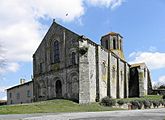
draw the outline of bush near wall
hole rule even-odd
[[[162,98],[163,99],[165,100],[165,95],[163,95]]]
[[[107,97],[102,98],[100,104],[104,106],[111,106],[109,107],[115,106],[116,102],[116,100],[111,98],[107,96]]]
[[[131,108],[132,109],[142,109],[142,108],[144,104],[143,105],[143,100],[137,99],[135,100],[130,101],[131,105],[132,105]]]
[[[150,108],[151,108],[152,102],[153,101],[150,101],[146,99],[147,100],[143,100],[143,104],[145,109]]]
[[[122,104],[127,103],[125,101],[121,99],[122,100],[118,100],[117,102],[119,106],[124,105]]]
[[[164,97],[155,95],[148,95],[150,96],[146,96],[141,98],[133,98],[119,99],[115,99],[117,100],[108,97],[104,97],[101,101],[100,104],[106,106],[110,106],[110,107],[114,106],[118,107],[116,106],[123,108],[123,105],[126,105],[129,106],[124,108],[126,109],[128,108],[128,110],[131,103],[131,109],[140,109],[145,108],[143,109],[153,108],[151,107],[157,108],[161,105],[165,107],[165,99],[161,99]]]

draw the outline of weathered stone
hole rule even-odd
[[[130,66],[125,60],[122,45],[122,36],[117,33],[110,33],[106,35],[101,38],[101,46],[97,44],[85,37],[77,34],[60,25],[55,22],[53,22],[52,26],[51,26],[40,45],[36,51],[33,56],[33,63],[34,85],[34,95],[35,101],[48,100],[46,99],[62,98],[75,100],[81,103],[86,103],[98,101],[105,96],[109,96],[113,98],[123,98],[129,96],[129,86]],[[141,80],[137,78],[140,84],[139,85],[141,89],[140,95],[147,94],[146,91],[147,90],[146,85],[148,83],[144,82],[140,83]]]

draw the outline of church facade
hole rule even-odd
[[[97,44],[84,36],[79,35],[64,27],[60,25],[54,21],[36,51],[33,55],[33,87],[34,101],[39,101],[52,99],[59,98],[70,99],[76,101],[80,103],[86,103],[93,102],[101,100],[104,96],[109,96],[113,98],[125,98],[130,97],[134,90],[129,88],[134,88],[135,83],[133,82],[135,79],[131,73],[134,70],[130,68],[136,67],[127,63],[124,57],[122,42],[123,42],[123,37],[118,33],[111,32],[101,37],[101,45]],[[148,85],[150,80],[148,76],[143,74],[146,70],[150,71],[144,67],[138,67],[137,69],[141,72],[140,75],[142,77],[135,76],[137,77],[136,82],[139,86],[136,85],[137,89],[136,90],[138,95],[143,96],[148,94],[148,90],[152,88]],[[142,84],[139,85],[139,81],[143,81]],[[145,90],[147,92],[140,92]],[[144,87],[146,89],[140,89]],[[136,96],[135,94],[131,96]]]

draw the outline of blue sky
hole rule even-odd
[[[19,84],[19,79],[24,77],[27,81],[31,79],[32,71],[32,55],[37,48],[42,39],[50,26],[54,17],[57,22],[77,33],[82,34],[89,38],[97,43],[100,43],[100,39],[102,35],[106,34],[112,31],[120,33],[124,37],[123,41],[125,57],[129,63],[142,62],[146,62],[147,65],[151,72],[152,78],[153,83],[160,82],[165,83],[165,37],[165,0],[59,0],[46,0],[48,1],[40,0],[1,0],[0,3],[0,42],[2,45],[3,55],[6,60],[6,64],[5,68],[1,68],[0,71],[1,75],[0,80],[0,99],[5,99],[6,97],[4,90],[5,89],[11,86]],[[65,15],[68,13],[68,16]]]

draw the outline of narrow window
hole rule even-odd
[[[114,37],[113,40],[113,48],[116,49],[116,41]]]
[[[106,75],[106,61],[104,60],[102,64],[102,74],[105,75]]]
[[[27,92],[27,97],[30,97],[31,96],[30,91],[29,89]]]
[[[146,76],[146,69],[144,67],[144,79]]]
[[[105,43],[106,45],[106,49],[108,49],[108,41],[107,39]]]
[[[12,93],[9,93],[9,97],[12,98]]]
[[[44,64],[40,63],[40,73],[44,72],[43,71],[43,65]]]
[[[60,42],[56,41],[54,43],[54,50],[53,48],[54,54],[54,63],[59,63],[60,62],[59,55],[59,43]]]
[[[17,93],[16,97],[18,98],[16,99],[20,99],[20,93]]]
[[[76,63],[76,53],[74,52],[72,52],[72,56],[71,61],[72,61],[72,65],[75,65]]]

